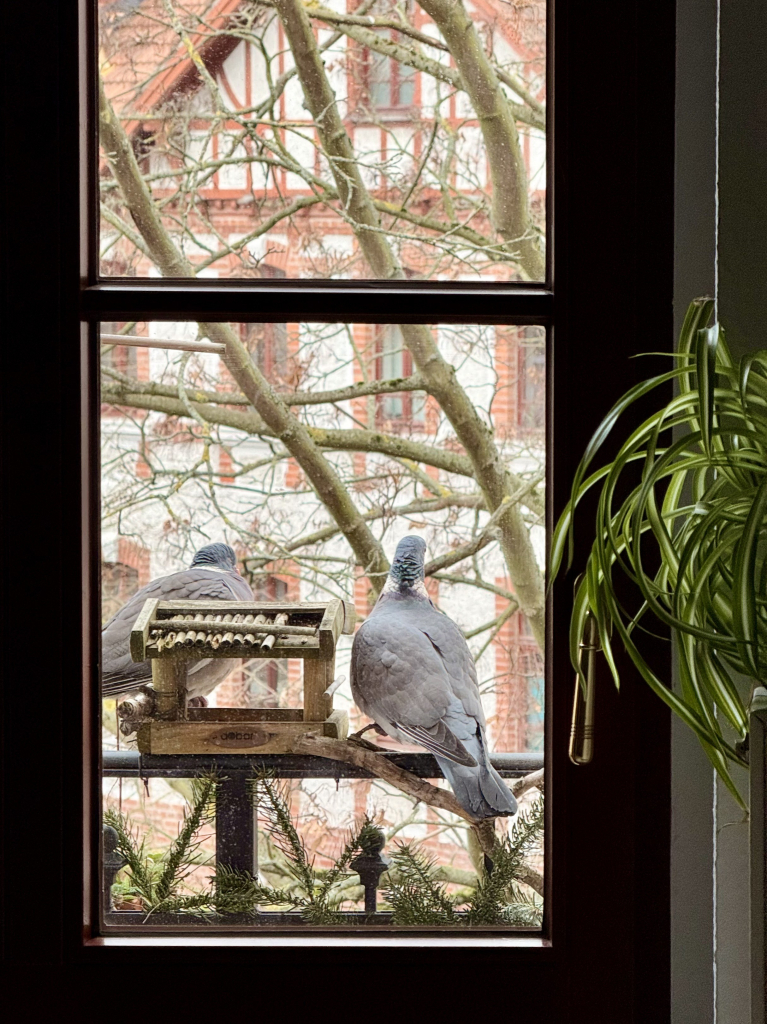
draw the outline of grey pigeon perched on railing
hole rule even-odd
[[[425,541],[412,535],[399,542],[385,587],[372,611],[355,636],[351,659],[351,688],[356,705],[388,735],[403,742],[416,742],[433,753],[461,805],[478,819],[516,813],[516,800],[490,762],[475,666],[465,638],[455,623],[436,608],[428,595],[424,582]]]
[[[215,600],[253,601],[251,586],[237,571],[235,551],[227,544],[215,543],[204,547],[197,551],[189,568],[155,580],[137,592],[102,629],[102,698],[114,698],[138,691],[152,681],[150,661],[132,662],[129,645],[131,630],[147,599],[156,598],[162,601]],[[192,698],[205,698],[239,662],[227,659],[206,659],[190,662],[188,673],[188,695]]]

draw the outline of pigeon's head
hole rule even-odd
[[[425,541],[421,537],[412,535],[404,538],[398,544],[389,574],[389,580],[402,592],[410,588],[418,588],[418,584],[423,583],[424,575],[424,562],[426,547]]]
[[[199,549],[195,554],[191,563],[192,567],[208,567],[231,571],[236,570],[236,556],[234,550],[228,545],[221,543],[214,543]]]

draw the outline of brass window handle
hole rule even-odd
[[[590,763],[593,757],[594,741],[595,671],[596,652],[599,650],[597,626],[594,616],[589,612],[587,618],[584,640],[579,644],[581,664],[584,651],[587,655],[586,676],[586,690],[584,694],[579,677],[576,673],[569,747],[569,758],[573,764],[581,765]]]

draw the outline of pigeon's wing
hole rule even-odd
[[[354,639],[351,663],[351,679],[353,692],[358,705],[376,721],[388,723],[400,732],[435,753],[463,765],[475,766],[476,762],[450,727],[449,710],[463,711],[451,691],[450,681],[442,659],[427,636],[419,629],[412,626],[400,616],[380,615],[369,618],[360,628]]]
[[[252,600],[252,592],[246,581],[236,573],[221,573],[192,568],[156,580],[137,592],[127,603],[102,629],[102,697],[112,697],[131,692],[151,682],[151,666],[149,660],[138,663],[132,661],[129,648],[130,633],[134,623],[147,599],[155,598],[163,601],[208,599],[215,600]]]
[[[425,633],[441,659],[449,679],[452,693],[460,702],[467,716],[474,719],[484,728],[486,723],[480,697],[475,664],[466,640],[459,627],[446,615],[430,605],[422,606],[411,618],[411,622]]]

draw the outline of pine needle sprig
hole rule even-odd
[[[129,819],[124,815],[110,808],[104,813],[104,823],[114,829],[118,837],[117,851],[125,861],[131,880],[130,894],[138,896],[147,907],[154,903],[155,882],[150,861],[145,852],[145,838],[138,839],[138,832],[135,836],[131,829]]]
[[[541,799],[534,802],[529,809],[520,811],[508,837],[496,842],[493,857],[493,868],[479,880],[474,896],[470,899],[466,915],[466,923],[470,925],[490,925],[509,921],[511,903],[519,904],[518,889],[514,884],[525,854],[538,842],[544,824],[543,803]]]
[[[543,796],[533,802],[527,810],[520,810],[512,826],[508,841],[508,850],[510,855],[520,862],[527,853],[539,843],[544,825],[544,805]]]
[[[435,861],[424,853],[405,843],[397,843],[397,849],[392,858],[392,868],[389,873],[389,880],[383,889],[383,895],[392,912],[392,922],[396,924],[455,924],[457,917],[453,901],[446,891],[445,885],[434,878]]]
[[[199,847],[202,840],[196,838],[201,827],[214,819],[214,797],[217,784],[219,780],[215,774],[209,774],[194,780],[192,804],[184,816],[184,821],[177,837],[172,843],[165,858],[164,866],[155,890],[155,901],[156,909],[165,909],[164,904],[175,893],[189,872],[183,869],[189,866],[191,857]]]
[[[267,829],[276,846],[286,858],[288,866],[303,892],[310,900],[313,896],[315,887],[315,875],[313,869],[313,859],[310,859],[303,841],[299,835],[290,814],[286,787],[282,787],[271,777],[263,773],[254,780],[254,788],[259,807],[265,817]]]
[[[374,821],[366,814],[360,826],[350,829],[341,852],[323,878],[321,888],[321,898],[328,898],[331,890],[335,885],[350,873],[348,869],[351,861],[357,853],[368,853],[372,849],[380,849],[380,832]]]
[[[509,889],[510,901],[503,909],[502,923],[532,927],[540,926],[543,908],[543,901],[535,894],[529,895],[521,890],[516,884],[512,884]]]

